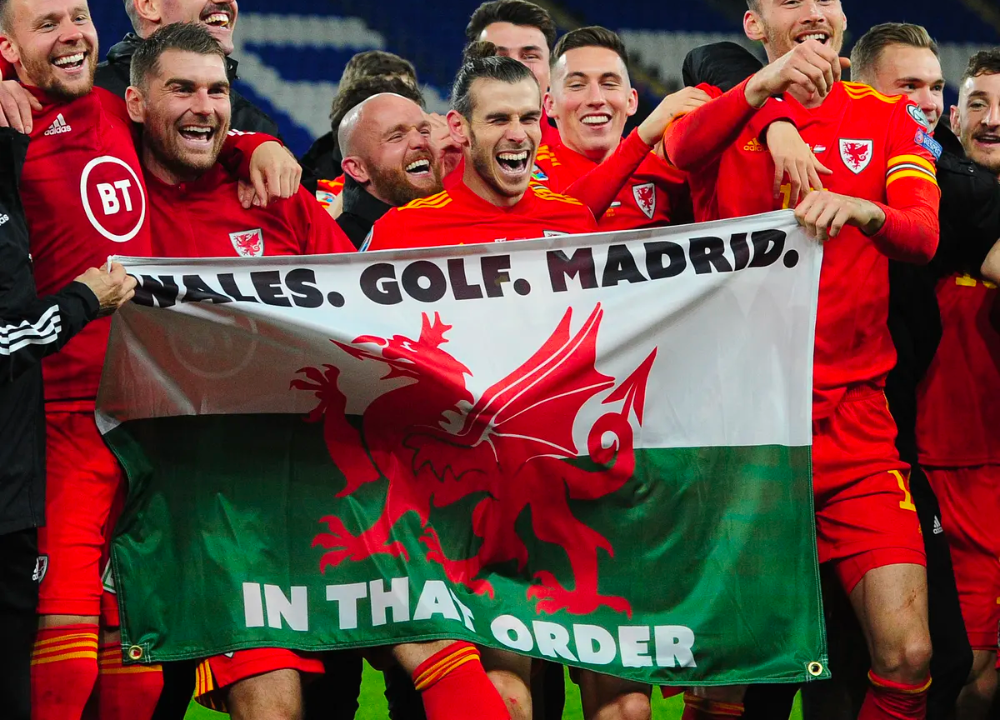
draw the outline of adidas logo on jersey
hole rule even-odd
[[[750,140],[744,147],[744,151],[751,152],[765,152],[765,147],[759,141],[756,137]]]
[[[52,136],[54,135],[68,133],[72,131],[72,127],[66,122],[62,113],[60,113],[52,124],[44,133],[45,136]]]
[[[933,526],[933,534],[939,534],[943,533],[943,527],[941,523],[939,518],[935,515]]]
[[[7,223],[10,219],[8,215],[0,213],[0,226],[1,226]]]

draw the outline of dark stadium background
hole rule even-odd
[[[240,91],[264,109],[279,123],[283,137],[296,154],[305,153],[314,138],[329,131],[329,109],[344,64],[356,52],[379,47],[399,54],[415,63],[431,110],[445,110],[450,86],[463,48],[465,22],[481,0],[241,0],[234,57],[240,62]],[[710,41],[731,40],[751,46],[742,34],[743,0],[535,0],[551,10],[562,32],[583,25],[600,24],[620,32],[632,53],[632,78],[643,99],[640,116],[665,93],[680,87],[680,68],[687,50]],[[855,39],[874,24],[889,21],[913,22],[926,26],[940,43],[946,79],[954,87],[973,51],[1000,43],[1000,4],[995,0],[843,0],[849,22],[845,55]],[[91,0],[91,9],[100,34],[101,57],[131,29],[120,0]],[[358,720],[381,720],[387,716],[381,676],[367,667]],[[654,720],[667,720],[680,717],[678,698],[666,703],[654,692]],[[582,719],[578,690],[568,683],[565,719]],[[187,720],[217,720],[225,717],[193,706]],[[954,92],[948,91],[948,103],[955,101]],[[802,718],[797,706],[792,719]]]
[[[375,48],[390,50],[414,62],[432,110],[446,107],[448,92],[464,43],[464,26],[480,0],[340,0],[242,0],[236,34],[237,49],[233,56],[241,63],[241,90],[278,120],[284,138],[296,154],[303,154],[314,138],[329,130],[329,109],[343,65],[355,52]],[[661,0],[652,2],[593,0],[541,1],[553,11],[562,31],[586,24],[600,24],[620,32],[631,50],[633,80],[644,98],[640,113],[665,92],[679,87],[681,61],[690,47],[725,38],[750,45],[742,35],[743,0]],[[946,78],[953,84],[961,74],[966,60],[973,50],[1000,43],[1000,4],[991,0],[843,0],[849,21],[846,54],[854,38],[873,25],[885,21],[906,21],[925,25],[941,44]],[[100,34],[101,56],[131,28],[120,0],[94,0],[90,5]]]

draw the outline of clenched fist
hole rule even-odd
[[[779,96],[795,87],[799,88],[806,94],[826,98],[835,83],[840,81],[842,70],[851,66],[848,58],[841,58],[833,50],[817,40],[807,40],[756,73],[747,84],[745,92],[747,101],[751,106],[761,108],[770,96]]]

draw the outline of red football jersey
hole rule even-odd
[[[479,197],[463,183],[457,183],[447,190],[391,210],[376,223],[361,250],[373,250],[443,246],[490,242],[500,242],[539,238],[547,235],[597,232],[597,225],[590,210],[577,199],[559,194],[539,185],[531,185],[518,203],[506,208],[496,206]]]
[[[924,129],[916,122],[915,106],[902,96],[886,97],[866,85],[839,82],[821,106],[808,111],[788,95],[783,100],[801,135],[833,175],[822,177],[826,190],[875,202],[886,212],[886,225],[872,238],[850,225],[826,245],[821,276],[816,335],[814,382],[814,418],[829,416],[850,385],[866,383],[880,388],[895,363],[895,352],[886,323],[888,312],[888,257],[928,262],[937,247],[939,194],[934,161]],[[772,195],[774,163],[758,135],[765,123],[745,101],[744,83],[680,120],[667,138],[667,155],[679,166],[688,170],[697,221],[737,217],[777,210],[788,206],[788,187],[782,187],[783,198]],[[720,155],[712,155],[719,142],[726,143]]]
[[[1000,463],[1000,335],[990,322],[990,314],[999,295],[996,286],[968,276],[956,274],[942,279],[937,286],[943,333],[936,355],[918,390],[917,442],[920,464],[936,467],[962,467]]]
[[[89,267],[105,265],[110,255],[148,256],[150,252],[150,234],[145,189],[132,131],[123,100],[97,87],[90,94],[69,102],[55,100],[34,89],[30,89],[44,106],[36,115],[20,190],[25,207],[38,292],[42,296],[60,290]],[[58,353],[43,360],[46,399],[51,410],[93,411],[111,322],[107,317],[90,323]]]
[[[67,102],[50,98],[36,88],[27,88],[42,102],[43,110],[34,113],[34,126],[20,188],[29,230],[36,282],[41,295],[57,292],[90,267],[103,266],[110,255],[148,256],[151,250],[150,225],[145,185],[135,146],[137,134],[122,99],[98,87],[86,96]],[[110,317],[91,322],[58,353],[43,360],[46,401],[50,410],[93,412],[110,328]],[[240,168],[240,176],[247,176],[251,154],[260,144],[275,139],[263,134],[231,132],[223,154],[226,165]]]
[[[642,159],[618,192],[611,204],[598,220],[600,230],[623,230],[662,226],[692,221],[690,196],[685,175],[655,154],[634,131],[621,143],[635,146],[634,152],[617,152],[602,163],[598,163],[562,144],[540,146],[536,155],[534,179],[555,191],[576,197],[595,210],[585,191],[573,185],[590,173],[596,172],[611,184],[616,184],[617,174],[611,164],[628,162],[634,157],[642,155]]]
[[[152,229],[152,255],[158,257],[249,257],[354,252],[354,246],[324,208],[301,186],[296,195],[289,199],[271,203],[265,208],[244,209],[237,198],[238,178],[220,164],[216,165],[195,182],[173,185],[165,184],[150,173],[145,175],[150,197]]]
[[[317,181],[316,198],[323,207],[328,207],[334,203],[336,199],[343,191],[346,176],[342,174],[333,180],[325,179],[321,179]]]

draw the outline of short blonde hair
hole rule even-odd
[[[936,57],[940,58],[938,45],[923,26],[905,23],[884,23],[873,27],[858,40],[851,53],[852,78],[860,82],[873,81],[877,66],[885,49],[893,45],[899,45],[930,50]]]

